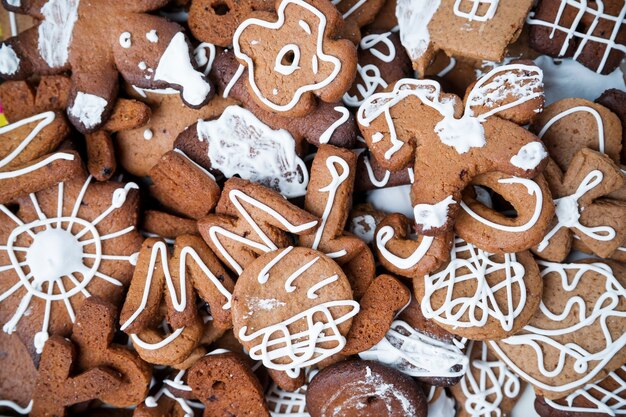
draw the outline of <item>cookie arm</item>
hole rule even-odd
[[[43,74],[49,74],[61,72],[67,69],[67,66],[51,68],[39,54],[38,38],[39,36],[37,27],[33,27],[5,41],[0,44],[0,77],[9,80],[19,80],[26,79],[34,73]]]

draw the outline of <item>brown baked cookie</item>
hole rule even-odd
[[[453,232],[443,236],[431,236],[419,235],[414,240],[413,224],[407,217],[398,213],[388,215],[379,223],[375,233],[375,248],[378,261],[389,271],[407,278],[420,278],[439,267],[449,259],[453,238]]]
[[[195,364],[188,372],[188,383],[194,394],[205,406],[204,417],[235,415],[239,416],[260,417],[269,416],[267,405],[264,400],[262,388],[258,380],[241,355],[233,353],[222,353],[206,356]]]
[[[69,104],[67,111],[69,118],[76,128],[83,133],[95,131],[106,122],[112,111],[118,91],[118,73],[129,82],[143,88],[161,88],[170,87],[180,90],[186,103],[193,107],[200,107],[208,101],[214,92],[210,84],[203,74],[195,69],[190,53],[188,42],[180,26],[167,20],[147,13],[166,4],[166,0],[143,0],[136,4],[116,3],[110,13],[102,13],[102,8],[112,7],[106,0],[71,3],[61,10],[59,5],[53,1],[22,0],[21,2],[4,1],[4,5],[8,10],[29,15],[41,20],[38,26],[7,40],[0,46],[3,64],[0,68],[0,73],[4,79],[24,79],[33,74],[61,73],[67,70],[72,70],[72,85]],[[61,22],[56,19],[61,11],[67,17]]]
[[[357,45],[361,40],[361,28],[374,21],[377,14],[384,5],[385,0],[331,0],[344,19],[343,25],[341,29],[341,37],[352,40]]]
[[[533,250],[541,258],[557,262],[564,261],[570,251],[574,237],[578,239],[595,254],[602,257],[608,257],[618,249],[626,239],[626,202],[602,198],[608,194],[624,187],[626,179],[620,169],[605,155],[584,147],[571,160],[566,172],[562,172],[556,162],[550,161],[544,174],[550,186],[556,207],[555,216],[547,233]]]
[[[199,235],[195,220],[188,219],[169,214],[164,212],[153,210],[147,210],[143,212],[142,225],[142,233],[147,237],[154,237],[158,236],[168,240],[172,240],[181,235]]]
[[[195,38],[201,41],[211,43],[223,47],[229,47],[233,42],[233,37],[238,27],[251,13],[259,11],[268,12],[273,12],[275,9],[275,1],[271,0],[193,0],[190,5],[188,23],[190,29]]]
[[[359,304],[352,299],[352,291],[344,273],[336,263],[321,253],[307,248],[292,246],[265,254],[247,266],[237,281],[233,295],[233,331],[253,360],[261,360],[266,368],[287,372],[290,377],[298,376],[300,370],[327,359],[340,352],[346,344],[345,336],[351,327],[352,319],[359,311]]]
[[[490,253],[509,253],[527,250],[536,245],[543,239],[550,227],[554,214],[554,206],[548,183],[543,176],[539,175],[532,180],[509,176],[498,172],[492,172],[475,177],[471,183],[474,187],[468,187],[464,192],[459,215],[455,224],[455,232],[466,241]],[[515,210],[515,215],[511,216],[496,210],[490,200],[482,201],[486,192],[484,187],[500,195]],[[533,204],[529,205],[528,200],[529,194],[533,200]]]
[[[16,334],[10,335],[0,331],[0,412],[7,413],[28,414],[32,407],[32,400],[35,383],[37,376],[37,370],[29,352],[27,348]]]
[[[392,322],[386,334],[378,343],[368,350],[358,353],[361,359],[378,361],[416,379],[420,382],[435,386],[448,386],[456,384],[466,372],[468,361],[462,350],[462,344],[455,340],[454,336],[424,317],[421,312],[421,308],[418,302],[413,298],[397,319]]]
[[[367,26],[367,29],[374,30],[390,31],[397,27],[398,23],[396,15],[397,0],[386,0],[381,9],[380,9],[373,22]]]
[[[117,315],[117,310],[114,305],[91,296],[83,304],[77,315],[71,339],[80,352],[77,362],[77,370],[84,371],[97,367],[106,367],[116,371],[121,377],[121,384],[116,388],[102,395],[100,399],[110,405],[121,408],[136,405],[143,401],[147,394],[152,374],[150,366],[146,363],[134,352],[127,347],[112,343],[116,329]]]
[[[94,295],[114,304],[118,304],[131,277],[142,238],[136,230],[139,200],[136,183],[96,182],[82,176],[19,199],[17,212],[0,204],[0,265],[7,265],[0,270],[0,320],[6,333],[18,333],[33,355],[41,352],[49,335],[69,336],[78,311],[86,298]]]
[[[421,304],[422,312],[426,318],[434,320],[437,324],[455,335],[475,340],[496,340],[515,334],[531,320],[541,301],[542,284],[538,268],[530,252],[490,254],[457,237],[451,252],[450,262],[435,273],[413,280],[415,294]]]
[[[507,47],[517,39],[523,26],[525,18],[533,4],[532,0],[508,2],[469,0],[444,0],[416,5],[412,0],[397,0],[396,14],[402,42],[413,63],[414,69],[422,76],[437,50],[443,50],[450,56],[460,56],[479,60],[502,61]]]
[[[376,210],[371,204],[360,204],[356,205],[353,205],[347,221],[347,230],[369,245],[374,241],[375,231],[379,224],[385,216],[384,212]]]
[[[540,0],[535,9],[528,17],[527,22],[530,26],[530,45],[539,52],[555,57],[571,57],[590,69],[601,74],[608,74],[614,71],[620,64],[626,50],[626,29],[623,22],[624,10],[624,3],[620,0],[604,0],[599,2],[585,3],[570,3],[565,0]]]
[[[372,95],[359,109],[357,120],[373,157],[385,168],[394,171],[405,168],[413,162],[414,180],[411,195],[418,233],[431,236],[445,233],[451,229],[460,207],[461,191],[478,175],[495,171],[524,178],[534,178],[543,168],[547,153],[538,138],[514,122],[528,122],[543,105],[542,75],[538,67],[519,63],[498,67],[480,79],[466,94],[464,110],[458,97],[441,93],[439,83],[428,80],[403,79],[396,83],[391,91]]]
[[[403,78],[412,76],[413,72],[410,60],[407,56],[397,33],[388,31],[377,32],[373,31],[362,38],[358,44],[358,52],[357,75],[356,79],[349,91],[342,97],[346,106],[359,107],[365,99],[375,93],[382,91],[394,82]],[[369,5],[376,2],[365,2]]]
[[[370,153],[365,149],[357,149],[356,151],[359,155],[357,165],[357,173],[355,183],[355,189],[358,191],[368,191],[383,188],[387,188],[411,184],[414,178],[413,173],[413,169],[410,167],[396,171],[391,171],[383,167],[376,159],[371,157]]]
[[[159,161],[149,170],[152,181],[150,188],[150,194],[154,197],[166,208],[190,218],[197,219],[205,216],[215,208],[221,193],[221,189],[215,180],[215,176],[189,158],[183,151],[175,150],[164,154]]]
[[[321,145],[314,158],[311,168],[311,177],[307,189],[304,206],[307,211],[321,219],[319,226],[314,234],[304,235],[299,238],[299,244],[325,253],[341,266],[348,277],[356,299],[360,299],[369,287],[375,275],[375,263],[373,255],[366,243],[357,237],[348,234],[344,231],[352,201],[356,169],[356,155],[350,150],[338,148],[331,145]]]
[[[35,417],[66,417],[66,407],[100,398],[118,388],[122,382],[118,373],[110,369],[99,367],[92,368],[76,376],[71,376],[78,354],[76,347],[68,340],[60,336],[55,335],[50,338],[46,344],[41,357],[33,398],[32,409],[29,415]]]
[[[341,14],[327,0],[276,0],[276,13],[262,12],[252,12],[238,27],[233,37],[233,51],[241,65],[240,70],[248,69],[246,86],[254,100],[263,108],[289,116],[300,117],[315,109],[318,97],[323,102],[331,103],[338,101],[349,88],[354,78],[357,60],[356,49],[349,40],[335,38],[341,29],[343,22]]]
[[[370,285],[364,295],[359,301],[361,307],[359,313],[354,317],[352,325],[346,339],[346,344],[341,353],[347,356],[358,354],[371,348],[383,339],[393,320],[400,311],[407,306],[411,299],[411,291],[396,278],[390,275],[379,275]]]
[[[174,143],[176,149],[183,152],[202,167],[214,173],[229,178],[236,176],[249,181],[262,184],[279,192],[288,198],[299,197],[305,194],[309,176],[305,162],[298,156],[300,146],[288,132],[282,129],[275,130],[266,125],[247,109],[234,105],[226,108],[219,118],[211,120],[199,120],[182,133]]]
[[[244,268],[262,254],[291,245],[292,239],[288,234],[304,235],[314,233],[319,223],[318,218],[290,203],[279,193],[263,186],[234,177],[226,182],[215,212],[198,221],[198,228],[202,237],[224,264],[240,276]]]
[[[169,249],[163,240],[149,238],[144,242],[120,318],[121,330],[129,334],[135,348],[143,359],[150,363],[172,365],[180,364],[198,347],[205,332],[205,327],[196,305],[196,294],[211,307],[212,325],[225,329],[231,326],[230,312],[231,292],[235,285],[217,259],[198,236],[183,236],[175,238],[173,255],[169,254]],[[168,326],[162,331],[158,329],[164,318],[171,327],[171,332]]]
[[[485,342],[468,341],[466,353],[469,360],[469,369],[458,385],[452,386],[450,389],[460,407],[456,415],[460,417],[510,415],[519,398],[524,391],[525,385],[523,381],[508,368],[505,363],[497,359]]]
[[[570,394],[563,399],[557,400],[551,400],[540,397],[536,398],[534,404],[535,409],[541,417],[600,417],[623,414],[625,408],[624,401],[624,397],[625,393],[623,388],[626,383],[626,365],[612,372],[605,378],[597,382],[588,384],[584,387]]]
[[[623,336],[626,323],[623,319],[626,306],[624,287],[626,283],[626,269],[619,263],[591,259],[580,262],[563,264],[539,261],[544,289],[540,308],[526,327],[517,334],[497,342],[490,342],[490,347],[511,370],[534,386],[536,394],[552,400],[562,398],[591,383],[603,378],[626,362],[624,346],[626,340]]]
[[[211,74],[216,83],[220,96],[231,98],[237,100],[263,122],[275,130],[284,129],[288,131],[296,141],[296,145],[299,153],[304,141],[317,146],[321,144],[328,143],[339,147],[352,148],[357,138],[357,130],[352,113],[339,101],[333,103],[321,102],[309,112],[299,117],[291,117],[268,110],[258,104],[246,87],[247,70],[240,72],[240,65],[232,52],[225,51],[216,57]]]
[[[626,146],[623,145],[626,143],[626,92],[618,89],[609,89],[604,92],[595,102],[607,108],[617,115],[622,125],[622,147],[621,160],[626,162]]]
[[[63,113],[68,104],[71,85],[69,77],[61,75],[46,75],[41,77],[37,85],[30,81],[6,81],[0,85],[0,100],[3,106],[3,111],[8,121],[13,122],[47,111],[53,111]]]
[[[338,363],[324,369],[315,376],[309,385],[306,396],[307,409],[312,417],[348,417],[365,416],[372,417],[376,416],[403,417],[426,417],[428,410],[427,401],[421,388],[409,377],[393,369],[372,361],[351,360]]]
[[[620,159],[622,132],[620,120],[616,115],[603,106],[583,99],[573,98],[567,98],[547,106],[534,120],[530,128],[544,143],[551,157],[564,172],[577,152],[583,148],[588,148],[608,155],[614,162],[619,163]]]

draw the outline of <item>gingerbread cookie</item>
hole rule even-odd
[[[493,253],[520,252],[531,248],[539,243],[544,237],[548,231],[555,211],[548,183],[541,174],[532,180],[508,176],[498,172],[492,172],[475,177],[472,182],[474,193],[471,187],[464,192],[463,199],[460,204],[462,208],[455,224],[455,232],[466,241],[486,251]],[[495,209],[490,205],[490,201],[483,201],[485,190],[476,186],[486,187],[505,199],[515,211],[515,216],[511,217]],[[534,204],[528,205],[527,195],[534,197]]]
[[[241,65],[240,70],[248,69],[247,87],[255,101],[265,109],[291,116],[302,116],[314,109],[318,98],[325,102],[334,102],[340,100],[352,83],[356,69],[356,49],[350,41],[335,38],[343,21],[339,12],[328,1],[316,0],[276,0],[276,14],[264,12],[253,12],[238,27],[233,37],[233,47],[234,53]]]
[[[475,340],[490,340],[503,338],[516,333],[531,320],[541,301],[542,285],[538,268],[530,252],[495,254],[487,253],[457,237],[451,252],[450,262],[443,268],[423,278],[413,280],[415,293],[419,300],[425,317],[433,320],[439,325],[453,334]]]
[[[344,20],[341,31],[341,36],[352,41],[357,45],[361,40],[361,28],[374,21],[377,14],[384,5],[385,0],[332,0],[332,2],[341,14]]]
[[[250,110],[234,105],[226,108],[219,118],[212,120],[199,120],[180,135],[174,144],[175,148],[181,150],[204,168],[228,178],[235,176],[275,189],[288,198],[303,196],[306,191],[309,175],[306,165],[298,155],[296,141],[285,129],[274,130],[262,122]]]
[[[346,105],[353,107],[359,107],[366,98],[388,87],[388,85],[398,80],[412,75],[412,69],[410,61],[405,53],[397,33],[391,32],[373,32],[363,37],[358,44],[358,53],[357,76],[352,88],[343,96],[343,100]]]
[[[457,417],[476,417],[481,416],[510,415],[511,411],[522,393],[525,385],[512,371],[508,369],[505,363],[497,359],[494,354],[490,352],[486,342],[468,341],[466,354],[470,363],[468,371],[459,384],[451,387],[451,392],[460,405]]]
[[[413,169],[410,167],[396,171],[391,171],[383,167],[376,159],[371,157],[370,153],[367,149],[362,148],[354,150],[359,154],[357,166],[357,173],[355,187],[356,191],[367,191],[384,188],[388,188],[411,184],[414,180]]]
[[[16,334],[10,335],[0,331],[0,408],[1,412],[7,412],[7,410],[20,414],[28,414],[32,408],[32,402],[33,392],[37,375],[37,369],[27,348]]]
[[[422,4],[416,4],[410,0],[397,0],[396,15],[400,31],[400,37],[416,71],[423,76],[426,68],[433,58],[437,50],[444,50],[449,56],[460,56],[479,60],[502,61],[506,48],[518,38],[524,23],[525,18],[533,4],[532,0],[526,0],[514,2],[473,0],[439,0]]]
[[[230,314],[231,294],[234,284],[217,259],[200,238],[193,236],[179,236],[174,243],[174,252],[171,258],[164,240],[149,238],[144,242],[120,318],[121,330],[129,334],[135,348],[143,359],[151,363],[173,365],[181,363],[198,347],[205,330],[202,319],[196,307],[196,293],[211,306],[212,325],[226,329],[231,325]],[[164,335],[155,328],[163,319],[160,309],[164,304],[166,312],[166,319],[173,330]]]
[[[345,336],[350,328],[352,318],[359,312],[359,304],[352,299],[352,291],[343,271],[335,262],[321,253],[307,248],[288,247],[263,255],[246,267],[237,281],[233,295],[233,319],[234,333],[253,359],[262,361],[267,368],[282,371],[293,377],[299,375],[301,369],[316,364],[340,352],[346,344]]]
[[[275,383],[272,384],[265,394],[265,399],[271,414],[274,417],[282,417],[309,416],[306,407],[306,393],[308,389],[308,384],[318,371],[312,368],[307,368],[305,377],[306,384],[295,390],[288,391],[281,388]]]
[[[234,177],[226,182],[214,214],[210,215],[198,221],[198,228],[203,238],[224,264],[240,275],[244,268],[260,255],[291,244],[291,238],[287,233],[302,235],[314,233],[319,223],[318,218],[290,203],[279,193],[263,186]]]
[[[623,18],[626,8],[622,0],[605,0],[592,3],[570,3],[565,0],[540,0],[535,9],[528,17],[527,22],[530,26],[530,45],[539,52],[555,57],[571,57],[581,63],[588,68],[601,74],[610,74],[619,66],[626,51],[626,30],[623,23]]]
[[[626,365],[612,372],[605,378],[597,382],[588,384],[583,388],[572,393],[563,399],[557,400],[551,400],[540,397],[535,398],[535,409],[541,417],[581,417],[613,415],[623,414],[625,408],[624,401],[624,392],[623,388],[626,383]]]
[[[180,217],[163,212],[154,210],[147,210],[143,212],[142,233],[145,237],[162,237],[169,243],[173,243],[175,238],[182,235],[199,235],[196,225],[196,221]]]
[[[16,213],[1,204],[0,241],[4,244],[0,248],[1,265],[7,265],[0,270],[0,291],[2,295],[0,318],[5,332],[18,334],[33,353],[41,353],[45,342],[51,334],[68,336],[77,313],[86,297],[97,296],[114,303],[119,302],[125,287],[130,280],[142,238],[136,230],[138,205],[137,185],[133,183],[123,184],[112,182],[93,183],[91,178],[79,177],[47,189],[18,199],[19,208]]]
[[[352,148],[357,136],[357,131],[352,113],[338,101],[333,103],[321,102],[316,107],[306,114],[299,117],[291,117],[265,109],[257,103],[245,85],[247,70],[242,70],[233,53],[225,51],[217,57],[213,66],[212,75],[222,96],[237,100],[263,122],[275,130],[284,129],[288,131],[296,141],[296,146],[300,154],[304,141],[316,146],[326,143],[341,147]]]
[[[57,73],[72,69],[72,89],[67,113],[73,123],[80,132],[91,132],[103,125],[111,114],[118,88],[118,71],[129,83],[146,88],[160,88],[169,87],[181,90],[184,102],[193,107],[199,107],[206,103],[214,92],[204,75],[196,70],[189,53],[189,45],[181,27],[174,23],[146,13],[164,5],[166,1],[146,1],[138,5],[125,5],[117,2],[112,13],[104,15],[101,9],[109,6],[106,1],[82,2],[60,5],[53,1],[39,2],[25,0],[19,3],[5,1],[4,6],[12,11],[31,15],[41,20],[38,26],[4,42],[0,47],[3,65],[0,69],[0,74],[6,79],[23,79],[34,73]],[[64,13],[65,18],[61,21],[56,20],[59,13]]]
[[[626,340],[623,336],[624,323],[622,319],[626,306],[626,300],[623,296],[626,272],[623,266],[614,262],[594,260],[564,264],[539,261],[544,289],[543,296],[539,309],[530,322],[519,333],[497,342],[490,342],[490,347],[510,369],[533,386],[537,394],[552,400],[562,398],[592,382],[602,379],[612,371],[617,369],[626,361],[623,348]]]
[[[622,149],[621,160],[626,162],[626,146],[623,145],[626,143],[626,91],[613,88],[603,92],[603,93],[595,102],[607,108],[617,115],[622,125]]]
[[[523,64],[513,64],[497,68],[480,79],[466,94],[464,111],[457,96],[441,94],[439,84],[433,81],[406,79],[398,81],[390,92],[374,94],[360,107],[357,118],[372,155],[384,167],[391,170],[400,170],[413,162],[414,179],[411,196],[418,233],[437,235],[450,230],[458,213],[462,190],[477,175],[494,171],[531,179],[542,170],[547,153],[542,144],[535,136],[511,121],[521,122],[530,120],[543,103],[541,72],[537,67]],[[507,131],[506,142],[498,132]],[[436,160],[444,160],[446,164],[437,164]],[[432,169],[434,163],[438,168]]]
[[[571,160],[566,172],[562,173],[556,163],[551,161],[546,169],[545,174],[551,188],[556,208],[555,217],[548,232],[533,250],[537,255],[545,259],[558,262],[564,261],[570,251],[574,236],[598,256],[607,257],[617,250],[626,238],[626,202],[601,198],[612,192],[623,188],[626,183],[626,178],[618,167],[607,156],[584,147]]]
[[[323,252],[333,259],[341,266],[348,277],[356,299],[360,299],[370,285],[375,275],[375,263],[374,258],[368,246],[358,237],[349,235],[344,231],[352,200],[356,169],[356,156],[352,151],[335,147],[331,145],[320,145],[311,166],[311,178],[306,194],[304,207],[307,211],[321,219],[319,226],[314,234],[304,235],[299,238],[299,244]]]
[[[426,398],[420,387],[409,377],[393,369],[372,361],[352,360],[342,362],[324,369],[315,376],[309,385],[306,396],[308,412],[314,417],[344,416],[349,417],[355,416],[426,417],[428,410]]]

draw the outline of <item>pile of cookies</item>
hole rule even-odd
[[[0,415],[177,417],[360,416],[426,417],[535,415],[527,402],[512,410],[526,391],[540,417],[614,416],[626,413],[626,181],[626,92],[621,66],[626,50],[625,0],[36,0],[3,0],[0,100],[8,124],[0,129]]]

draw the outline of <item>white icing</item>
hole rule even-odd
[[[343,19],[346,19],[356,11],[364,4],[365,4],[367,0],[357,0],[354,5],[343,14]],[[332,0],[332,4],[336,5],[340,3],[344,0]]]
[[[224,89],[223,94],[223,98],[227,98],[228,97],[230,92],[234,86],[236,84],[243,74],[245,70],[244,66],[240,64],[238,68],[233,76]]]
[[[337,112],[341,114],[340,118],[335,121],[327,130],[320,135],[319,142],[321,144],[326,144],[331,140],[332,136],[339,127],[348,121],[350,114],[349,110],[342,106],[337,106],[333,108]]]
[[[544,83],[546,106],[565,98],[581,98],[592,101],[596,99],[605,91],[612,88],[626,90],[626,84],[624,80],[624,74],[619,67],[610,74],[606,75],[599,74],[587,68],[578,62],[570,58],[566,59],[557,59],[555,60],[548,56],[543,55],[535,59],[534,63],[542,69],[544,76]]]
[[[33,405],[33,401],[32,399],[26,407],[22,407],[18,404],[12,401],[6,400],[0,400],[0,407],[7,407],[13,410],[19,414],[25,415],[29,414],[32,410]]]
[[[468,360],[461,349],[450,343],[440,341],[414,329],[404,321],[396,320],[391,325],[384,338],[370,349],[359,353],[360,358],[366,360],[375,360],[400,371],[412,377],[456,377],[464,375],[467,369]]]
[[[210,85],[204,78],[203,74],[195,70],[192,65],[188,46],[183,32],[178,32],[171,40],[161,58],[154,74],[154,80],[168,83],[182,87],[182,98],[191,105],[198,106],[204,102],[210,91]]]
[[[516,233],[530,230],[537,222],[540,216],[543,205],[543,194],[538,184],[531,180],[515,177],[499,179],[498,183],[507,184],[520,184],[527,188],[528,194],[535,197],[535,205],[533,214],[529,220],[525,224],[517,226],[512,226],[502,225],[491,221],[479,215],[475,212],[462,200],[460,204],[463,210],[467,212],[472,217],[481,223],[489,227],[502,231]],[[491,198],[481,187],[475,187],[477,194],[477,200],[490,208],[491,203]],[[486,194],[486,198],[483,194],[483,202],[478,197],[480,192]],[[489,200],[484,201],[485,198]]]
[[[310,415],[306,410],[306,395],[308,384],[318,372],[316,369],[308,368],[306,371],[306,378],[307,384],[302,386],[296,391],[285,391],[273,382],[269,389],[265,395],[265,399],[272,417],[310,417]]]
[[[156,29],[153,29],[146,33],[146,38],[149,42],[154,43],[158,43],[159,38]]]
[[[513,327],[515,319],[520,315],[526,305],[526,286],[524,281],[525,269],[513,253],[505,253],[503,262],[497,262],[492,255],[457,237],[450,255],[450,261],[446,268],[432,275],[424,277],[425,293],[421,301],[421,309],[425,317],[450,326],[461,328],[482,327],[491,319],[497,321],[503,330],[510,331]],[[431,305],[431,298],[442,291],[446,294],[446,301],[436,309]],[[457,284],[475,293],[463,297],[454,289]],[[501,271],[505,271],[504,277],[497,282],[489,282],[488,277]],[[506,300],[501,305],[495,300],[498,293],[505,293]],[[519,299],[513,299],[513,286],[518,288]],[[458,258],[458,254],[465,254],[467,259]],[[467,285],[465,281],[475,281]]]
[[[276,56],[274,70],[279,73],[283,75],[290,75],[298,69],[300,69],[299,65],[300,59],[300,50],[297,44],[288,44],[283,46]],[[293,55],[292,62],[286,65],[281,62],[289,54]]]
[[[132,37],[130,32],[123,32],[122,34],[121,32],[119,39],[119,43],[122,48],[129,49],[132,45]]]
[[[600,262],[591,264],[573,263],[562,264],[542,261],[538,261],[543,281],[547,279],[548,274],[557,274],[556,281],[565,294],[557,300],[551,301],[556,305],[546,305],[544,297],[535,316],[550,320],[545,329],[530,325],[524,327],[524,332],[509,337],[497,343],[515,346],[528,346],[536,355],[537,370],[542,376],[542,381],[519,367],[495,342],[490,342],[490,346],[513,371],[524,379],[540,389],[554,393],[560,393],[581,387],[596,380],[598,375],[617,352],[626,346],[626,334],[622,334],[614,340],[606,322],[623,320],[626,316],[626,312],[619,309],[624,303],[626,291],[614,275],[610,266]],[[589,351],[589,342],[585,337],[575,338],[574,334],[592,326],[599,330],[595,333],[602,336],[593,340],[595,350]],[[578,285],[590,285],[599,290],[588,292],[592,298],[583,299],[580,295],[582,290]],[[572,376],[562,383],[556,376],[567,370]],[[590,272],[600,276],[591,282]],[[548,370],[546,358],[549,354],[551,367]],[[575,271],[573,278],[568,278],[568,271]],[[568,342],[562,341],[561,337],[566,337]]]
[[[16,73],[19,69],[20,60],[11,45],[4,44],[0,46],[0,73],[7,75],[12,75]]]
[[[539,138],[543,138],[550,128],[559,121],[575,113],[589,113],[595,120],[598,131],[598,151],[604,154],[605,148],[604,126],[602,118],[598,111],[591,107],[587,106],[576,106],[557,114],[545,123],[538,135]]]
[[[442,391],[435,401],[429,401],[428,406],[428,417],[455,417],[456,413],[455,408],[455,401],[447,395],[445,391]]]
[[[447,198],[433,205],[429,204],[419,204],[414,207],[414,216],[416,224],[420,225],[424,231],[430,230],[434,228],[441,228],[446,224],[448,217],[449,207],[456,204],[456,202],[452,196],[448,196]]]
[[[153,137],[153,132],[151,129],[147,128],[146,128],[143,133],[143,136],[145,140],[151,140]]]
[[[51,68],[63,67],[68,62],[69,49],[72,37],[73,28],[78,18],[78,14],[79,0],[47,0],[40,11],[43,17],[42,23],[38,26],[38,50],[40,55]]]
[[[563,42],[557,55],[560,57],[566,55],[571,55],[575,61],[590,43],[595,43],[598,50],[604,50],[596,72],[601,73],[610,54],[615,50],[626,54],[626,45],[616,42],[626,15],[626,4],[622,5],[620,12],[615,15],[605,13],[603,0],[596,0],[595,7],[591,7],[586,0],[575,1],[571,0],[561,0],[553,22],[536,19],[534,11],[530,13],[527,19],[529,25],[543,26],[552,29],[548,38],[553,39],[557,31],[562,35]],[[600,22],[611,22],[613,27],[607,38],[598,35],[603,35],[605,31],[598,31],[597,27]],[[573,18],[569,27],[560,25],[566,7],[576,10],[570,10],[570,14]],[[570,42],[576,42],[578,45],[570,45]],[[572,46],[576,46],[572,53]],[[585,29],[585,32],[580,32]]]
[[[597,241],[609,241],[615,238],[616,232],[611,226],[604,226],[588,227],[583,225],[579,222],[581,210],[579,204],[579,200],[588,192],[593,189],[601,183],[603,179],[603,175],[601,171],[597,170],[593,170],[582,180],[574,194],[559,198],[554,200],[555,206],[555,212],[558,222],[545,236],[539,244],[537,248],[541,253],[548,245],[552,237],[563,227],[572,228],[581,233]]]
[[[113,194],[111,205],[90,222],[77,216],[92,177],[88,177],[76,199],[70,215],[63,215],[64,183],[58,184],[58,207],[56,216],[47,217],[40,207],[35,194],[29,194],[38,218],[26,224],[5,206],[0,204],[0,210],[17,225],[7,238],[5,246],[0,246],[0,250],[5,251],[11,264],[0,266],[0,272],[13,271],[18,278],[17,282],[0,295],[0,302],[8,298],[21,288],[26,290],[14,314],[3,326],[3,331],[10,334],[15,331],[20,320],[27,312],[33,297],[45,301],[41,331],[37,332],[34,338],[34,343],[37,353],[41,353],[48,336],[48,329],[51,315],[52,303],[62,301],[72,322],[76,319],[71,300],[79,292],[85,297],[92,296],[86,288],[94,278],[99,278],[115,286],[123,286],[120,281],[101,272],[99,268],[103,260],[127,261],[131,264],[136,263],[136,255],[118,255],[104,252],[102,241],[122,236],[134,230],[132,226],[100,236],[96,226],[123,205],[130,190],[139,188],[135,183],[129,183],[123,188],[118,188]],[[28,247],[15,246],[17,238],[28,233],[31,242]],[[25,253],[25,261],[20,261],[15,252]],[[68,281],[74,286],[70,289],[65,287]],[[77,273],[83,278],[79,281],[76,277]]]
[[[203,42],[197,46],[194,51],[194,58],[196,63],[200,68],[204,68],[203,72],[205,76],[208,75],[212,68],[213,63],[216,55],[216,49],[214,45],[206,42]]]
[[[147,64],[143,61],[142,61],[138,63],[138,68],[141,70],[145,71],[147,68]]]
[[[248,75],[249,85],[254,93],[261,101],[265,105],[275,111],[282,112],[292,109],[300,100],[303,94],[324,88],[334,81],[341,68],[341,62],[337,57],[324,53],[323,48],[323,42],[326,30],[327,20],[325,15],[312,5],[302,0],[282,0],[276,12],[279,19],[275,22],[269,22],[254,18],[250,18],[241,23],[237,29],[233,37],[233,50],[236,57],[241,61],[245,62],[248,69]],[[315,16],[319,22],[317,29],[316,47],[315,54],[318,60],[329,63],[333,66],[332,72],[324,79],[313,84],[301,86],[294,93],[290,101],[286,104],[277,104],[266,97],[257,84],[256,75],[256,68],[253,57],[249,56],[241,51],[240,37],[243,32],[250,27],[258,26],[264,28],[272,30],[280,30],[285,23],[286,18],[285,13],[285,8],[290,5],[296,5],[303,9],[301,15],[303,16],[304,12],[308,12]],[[282,75],[287,75],[283,71]]]
[[[250,111],[238,106],[228,106],[217,120],[205,121],[199,120],[197,124],[197,133],[200,141],[208,141],[208,156],[211,162],[211,168],[219,170],[225,177],[230,178],[236,175],[244,179],[263,184],[277,190],[287,197],[297,197],[305,194],[309,178],[306,165],[297,155],[295,149],[295,141],[289,132],[283,129],[273,130],[262,122]]]
[[[384,226],[376,234],[376,244],[381,256],[398,268],[404,270],[410,269],[417,265],[429,250],[434,240],[434,238],[430,236],[423,236],[422,240],[414,252],[409,257],[405,258],[400,257],[392,253],[387,249],[386,244],[395,237],[394,229],[390,226]]]
[[[69,114],[77,119],[88,129],[92,128],[98,125],[102,122],[102,115],[108,103],[104,98],[92,94],[84,93],[79,91],[76,96],[73,104],[68,110]]]
[[[513,399],[519,395],[521,388],[521,383],[518,377],[508,369],[505,363],[499,360],[489,361],[487,355],[488,351],[487,346],[484,342],[469,341],[467,349],[467,357],[471,358],[472,352],[476,343],[482,344],[480,359],[472,359],[470,368],[460,383],[463,394],[466,398],[463,406],[465,410],[470,416],[477,417],[481,416],[502,415],[500,405],[505,398]],[[479,372],[479,378],[477,381],[473,372],[476,368]]]
[[[530,142],[522,147],[510,160],[511,164],[525,170],[531,170],[536,169],[539,164],[548,156],[548,154],[544,146],[541,142]]]
[[[424,1],[404,0],[398,0],[395,13],[398,21],[401,42],[410,58],[414,61],[419,59],[428,49],[430,42],[430,34],[428,28],[430,22],[439,8],[441,1],[439,0]]]
[[[486,143],[483,126],[478,119],[470,116],[467,113],[459,119],[454,118],[452,112],[444,114],[444,118],[435,126],[435,131],[443,143],[454,148],[460,154],[468,153],[469,149],[483,147]],[[445,109],[453,109],[446,106]]]
[[[469,0],[472,6],[469,12],[461,11],[461,5],[467,0],[455,0],[453,11],[456,16],[464,18],[471,22],[472,21],[485,22],[492,19],[495,15],[499,4],[499,0]],[[488,9],[479,14],[481,5],[488,5]]]
[[[375,231],[377,226],[375,218],[370,215],[367,214],[355,217],[354,217],[350,226],[350,231],[362,240],[368,244],[373,243],[375,236]]]

